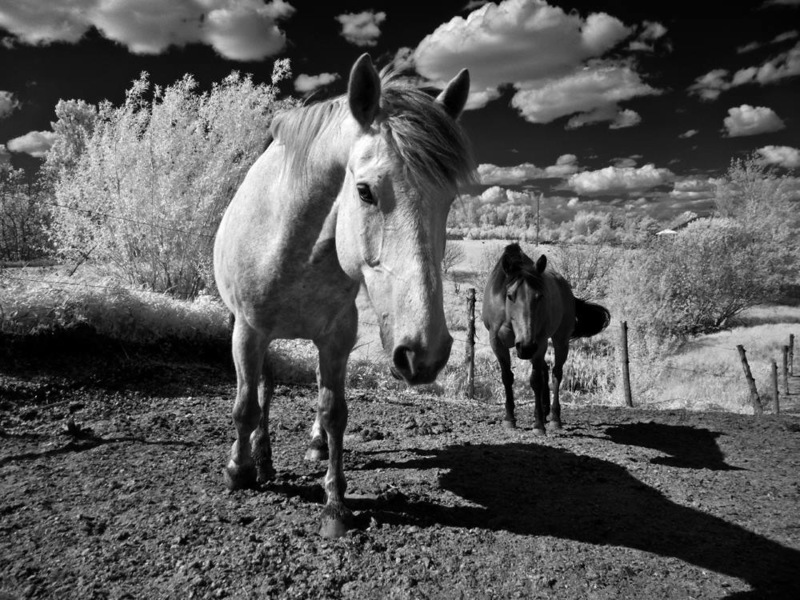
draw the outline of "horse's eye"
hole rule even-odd
[[[512,303],[515,302],[516,296],[516,291],[512,291],[514,292],[508,292],[507,295],[508,300],[512,302]]]
[[[370,204],[375,204],[376,202],[374,198],[370,189],[369,185],[362,183],[357,184],[357,189],[360,199],[364,202]]]

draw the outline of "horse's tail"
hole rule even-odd
[[[609,325],[611,317],[610,312],[604,307],[600,305],[575,298],[575,325],[571,338],[591,337],[601,332]]]

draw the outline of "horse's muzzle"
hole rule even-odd
[[[535,342],[531,344],[526,344],[518,343],[515,345],[517,356],[521,359],[526,360],[530,360],[536,352],[537,348],[537,344]]]
[[[395,378],[403,380],[410,385],[418,385],[432,383],[448,361],[452,344],[452,339],[448,334],[448,340],[443,350],[435,357],[430,357],[427,352],[412,345],[401,344],[395,348],[392,357],[393,364],[389,370]]]

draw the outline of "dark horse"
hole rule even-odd
[[[491,273],[485,287],[482,316],[490,335],[490,343],[500,365],[506,397],[504,426],[510,428],[516,427],[512,386],[514,378],[511,368],[509,348],[515,347],[517,356],[532,363],[531,384],[535,397],[534,433],[545,434],[545,417],[551,413],[550,422],[551,429],[561,429],[559,390],[564,364],[568,356],[570,339],[596,335],[608,326],[611,315],[606,308],[574,297],[569,283],[555,271],[546,269],[547,260],[544,254],[535,263],[524,253],[518,244],[514,243],[507,246]],[[548,339],[552,339],[554,350],[554,378],[552,412],[550,405],[549,382],[549,368],[545,361]]]

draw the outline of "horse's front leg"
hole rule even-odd
[[[554,342],[554,365],[552,370],[553,378],[553,397],[550,421],[550,428],[554,430],[561,430],[562,426],[560,406],[560,386],[563,376],[563,367],[568,355],[569,347],[568,342],[562,343],[558,343]]]
[[[501,369],[501,377],[505,392],[505,416],[503,422],[503,427],[508,428],[516,428],[514,397],[513,394],[513,388],[514,376],[511,367],[510,353],[508,348],[499,340],[496,334],[490,334],[490,344],[496,356]]]
[[[317,420],[327,439],[328,467],[324,482],[326,501],[322,516],[320,534],[328,539],[343,536],[353,523],[353,515],[344,502],[346,487],[343,464],[343,441],[348,415],[345,394],[346,367],[349,354],[356,341],[357,316],[351,319],[343,319],[337,328],[336,333],[316,343],[319,350],[319,364],[317,373],[319,392]]]
[[[549,391],[548,376],[549,370],[543,356],[537,356],[532,359],[532,369],[530,383],[533,390],[535,399],[534,418],[534,435],[545,435],[545,420],[549,410]]]

